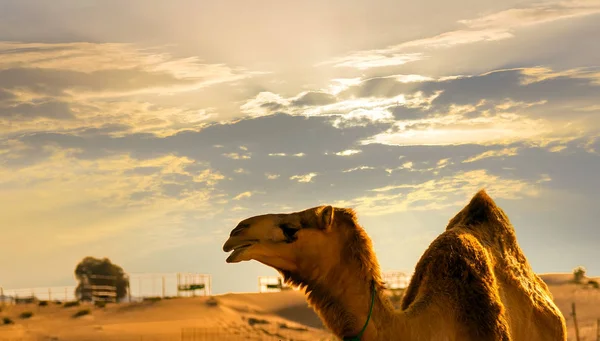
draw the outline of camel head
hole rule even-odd
[[[284,214],[269,214],[254,216],[241,221],[231,232],[229,238],[222,247],[225,252],[233,251],[226,260],[229,264],[244,261],[255,260],[279,271],[287,281],[295,277],[297,282],[305,282],[325,275],[346,256],[344,250],[353,249],[353,241],[359,240],[363,242],[367,242],[370,249],[370,241],[363,230],[356,224],[354,213],[351,209],[337,208],[330,206],[319,206],[297,212]]]

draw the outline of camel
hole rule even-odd
[[[255,260],[277,270],[287,283],[304,290],[309,304],[333,333],[344,340],[455,341],[567,341],[565,319],[555,304],[546,284],[533,271],[518,244],[513,226],[503,211],[482,189],[474,195],[468,204],[450,220],[445,230],[433,240],[416,265],[414,273],[402,299],[400,309],[395,309],[385,291],[378,262],[373,250],[371,239],[359,224],[354,210],[326,205],[286,214],[264,214],[245,219],[236,226],[223,246],[225,252],[234,251],[227,257],[227,263]]]

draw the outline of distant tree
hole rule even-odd
[[[92,301],[91,293],[85,290],[83,286],[91,281],[96,285],[116,285],[116,290],[117,300],[124,298],[127,294],[129,283],[128,277],[121,267],[113,263],[107,258],[99,259],[92,257],[86,257],[76,266],[75,275],[79,283],[75,291],[76,297],[82,301]],[[93,275],[101,276],[98,280]],[[107,276],[105,279],[103,276]]]
[[[578,266],[573,270],[574,280],[575,283],[581,283],[584,278],[585,278],[586,270],[583,266]]]

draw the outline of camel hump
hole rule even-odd
[[[474,195],[470,201],[455,217],[451,219],[447,227],[447,230],[457,225],[465,226],[475,226],[489,224],[495,224],[499,223],[504,225],[508,222],[504,213],[496,204],[492,198],[487,193],[485,189],[481,189]]]

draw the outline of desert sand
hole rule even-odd
[[[284,291],[275,293],[245,293],[218,295],[211,297],[177,298],[135,303],[109,304],[104,309],[84,304],[77,307],[66,307],[51,302],[45,308],[34,304],[1,307],[0,317],[9,317],[14,321],[14,325],[0,325],[0,341],[35,341],[39,340],[84,341],[117,340],[121,341],[198,340],[336,340],[326,330],[316,315],[307,304],[301,291]],[[542,274],[542,278],[548,283],[557,304],[567,320],[569,331],[569,340],[575,340],[574,324],[570,313],[572,301],[576,303],[581,341],[596,341],[596,322],[600,315],[600,290],[571,284],[573,274]],[[91,314],[76,318],[74,313],[87,308]],[[25,311],[34,312],[30,319],[22,319],[18,316]]]

